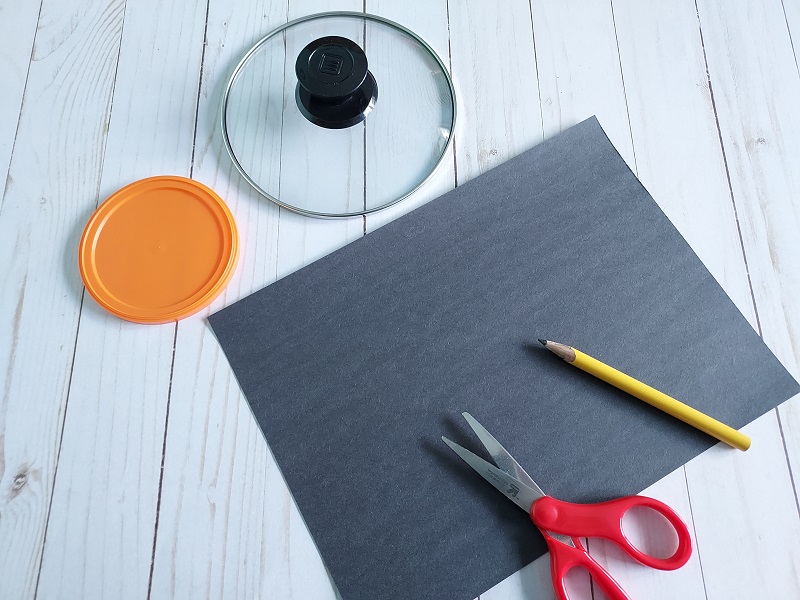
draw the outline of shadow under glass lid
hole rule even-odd
[[[441,59],[423,40],[404,27],[380,17],[362,13],[338,12],[312,15],[288,23],[270,32],[250,49],[237,66],[228,82],[221,110],[223,141],[237,169],[258,192],[280,205],[303,214],[324,217],[344,217],[370,213],[401,201],[421,186],[439,165],[452,140],[457,110],[453,82]]]

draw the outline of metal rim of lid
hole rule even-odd
[[[411,30],[393,21],[373,14],[350,11],[331,11],[309,15],[290,21],[271,31],[257,42],[242,58],[234,69],[225,88],[220,109],[220,120],[223,142],[229,157],[240,174],[258,193],[279,206],[302,215],[332,219],[354,217],[374,213],[394,205],[408,198],[427,183],[438,169],[453,142],[457,113],[457,104],[455,88],[452,77],[441,58],[427,42]],[[271,38],[297,24],[314,20],[336,17],[359,18],[384,24],[409,36],[431,55],[439,66],[449,87],[452,115],[448,137],[436,162],[425,177],[412,189],[395,199],[379,206],[349,213],[330,213],[308,210],[284,202],[265,191],[247,172],[236,156],[229,137],[226,119],[227,109],[232,89],[243,70],[262,46],[266,44]]]

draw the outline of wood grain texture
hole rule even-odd
[[[782,0],[781,2],[787,24],[791,45],[793,49],[795,61],[795,65],[800,73],[800,3],[793,0]]]
[[[279,208],[254,193],[236,173],[222,147],[217,120],[222,89],[239,57],[258,39],[288,19],[335,8],[360,10],[360,3],[336,7],[326,2],[288,4],[264,2],[250,5],[246,11],[212,0],[210,6],[197,136],[198,154],[194,176],[227,197],[240,229],[243,251],[235,277],[223,295],[199,318],[179,323],[161,501],[152,580],[152,597],[216,597],[333,598],[337,596],[325,567],[223,354],[202,316],[249,294],[363,234],[362,218],[334,222],[309,219]],[[282,189],[301,185],[302,170],[295,168],[283,179],[283,165],[297,159],[279,144],[267,151],[272,175],[279,178]],[[346,160],[342,163],[363,179],[363,163],[359,160],[353,167]],[[353,153],[356,158],[364,158],[361,145]],[[287,47],[286,67],[294,65]],[[297,108],[286,104],[286,112]]]
[[[800,254],[800,176],[795,161],[785,157],[800,152],[800,116],[795,109],[800,98],[800,73],[792,67],[793,51],[792,43],[780,3],[771,1],[761,6],[724,7],[711,2],[699,2],[699,13],[704,35],[710,74],[716,83],[715,94],[722,138],[731,174],[731,184],[738,208],[745,252],[752,272],[754,295],[764,339],[796,378],[800,376],[800,272],[797,267]]]
[[[799,172],[800,4],[787,0],[756,3],[698,0],[596,3],[510,0],[501,7],[495,2],[348,0],[165,3],[116,0],[44,0],[0,5],[0,67],[5,85],[0,103],[0,178],[6,186],[0,201],[0,373],[0,597],[69,597],[197,597],[336,598],[336,590],[205,317],[513,156],[569,125],[596,113],[616,147],[746,317],[796,377],[800,376]],[[434,178],[409,201],[365,218],[329,222],[294,215],[257,196],[234,170],[221,144],[218,121],[219,94],[239,56],[264,34],[287,19],[325,10],[366,10],[395,20],[421,34],[453,70],[460,109],[455,145]],[[634,598],[788,598],[799,596],[800,516],[797,485],[800,466],[800,400],[796,398],[745,428],[754,445],[746,454],[717,446],[647,490],[690,520],[697,551],[689,564],[673,574],[637,567],[612,546],[592,540],[590,549]],[[211,307],[176,326],[141,327],[109,317],[84,295],[74,259],[80,232],[95,205],[124,183],[161,172],[192,175],[226,198],[239,226],[243,253],[232,283]],[[485,593],[481,598],[552,598],[547,555]],[[273,139],[261,149],[271,176],[286,190],[307,185],[305,170],[289,163],[290,148]],[[370,182],[362,138],[337,162],[360,186]],[[572,581],[573,598],[601,598],[583,575]],[[282,84],[293,73],[289,54],[277,58]],[[411,137],[396,133],[396,143],[412,145]],[[652,530],[645,522],[634,533],[647,536]]]
[[[454,4],[450,9],[451,50],[453,72],[459,83],[462,127],[458,130],[456,149],[458,180],[462,182],[469,180],[531,147],[543,139],[542,116],[537,101],[539,94],[530,9],[527,2],[520,0],[506,2],[502,11],[498,10],[495,3],[484,0]]]
[[[768,344],[796,378],[800,372],[800,272],[798,268],[800,219],[800,179],[793,161],[786,158],[800,153],[800,120],[795,109],[800,98],[800,74],[792,68],[793,50],[783,8],[779,2],[732,5],[698,1],[698,15],[703,34],[710,76],[714,83],[715,103],[745,250],[751,278],[760,331]],[[728,508],[750,516],[740,528],[726,528],[717,520],[705,518],[698,525],[712,531],[722,546],[758,530],[780,530],[769,543],[759,544],[757,562],[738,556],[733,562],[722,553],[712,552],[703,558],[708,590],[731,588],[723,573],[723,562],[742,573],[758,594],[792,597],[800,595],[800,575],[791,556],[797,556],[800,531],[797,496],[800,423],[796,399],[779,408],[777,422],[774,414],[762,418],[755,424],[764,430],[759,439],[771,449],[769,461],[759,466],[739,459],[727,474],[748,483],[747,493],[732,493]],[[713,509],[710,502],[704,508],[708,516]],[[746,591],[740,588],[735,591],[743,598]]]
[[[564,2],[560,3],[534,2],[531,6],[533,18],[543,123],[546,132],[553,134],[596,113],[608,135],[630,166],[636,170],[625,88],[621,70],[612,9],[610,5],[587,6],[583,3]],[[696,553],[688,564],[675,574],[649,570],[645,574],[615,546],[598,540],[590,540],[589,547],[598,560],[608,568],[633,597],[691,598],[701,596],[703,588],[699,559]],[[658,498],[674,507],[692,528],[692,518],[684,474],[682,468],[642,493]],[[634,520],[628,526],[640,538],[653,537],[653,522]],[[594,594],[599,596],[598,590],[590,589]]]
[[[429,44],[445,64],[447,69],[451,72],[448,8],[447,1],[425,2],[393,2],[389,0],[366,0],[366,11],[390,19],[412,30]],[[456,186],[454,152],[454,148],[452,144],[441,163],[427,183],[411,197],[397,205],[367,216],[365,225],[366,231],[370,232],[445,193]],[[405,135],[403,131],[398,131],[392,137],[393,144],[399,153],[417,153],[419,140],[414,140]],[[392,160],[384,153],[373,157],[367,172],[369,180],[380,179],[380,173],[390,168],[389,164],[375,164],[375,160],[388,163]],[[415,75],[398,69],[397,77],[414,77]],[[398,99],[394,98],[379,98],[386,105]],[[456,93],[457,106],[461,101],[460,94],[457,88]],[[456,128],[464,121],[457,115]],[[387,110],[393,109],[390,105],[381,108]],[[368,144],[375,143],[368,138]],[[398,66],[404,64],[398,60]]]
[[[751,297],[712,106],[696,16],[687,4],[668,7],[658,3],[641,3],[618,0],[613,3],[613,14],[625,87],[638,175],[662,208],[746,316],[754,323]],[[669,597],[674,593],[682,597],[703,597],[703,553],[697,550],[688,566],[674,574],[649,572],[647,577],[629,578],[634,567],[614,564],[617,551],[600,544],[605,551],[614,553],[606,558],[632,593]],[[654,486],[663,501],[682,509],[694,530],[697,518],[690,501],[691,491],[701,484],[701,467],[695,478],[674,474],[671,486]],[[704,464],[703,455],[694,462]],[[715,236],[706,234],[713,226]]]
[[[785,339],[777,348],[772,346],[772,333],[764,330],[764,337],[796,379],[800,379],[800,353],[798,355],[797,332],[798,305],[796,288],[798,284],[796,267],[793,276],[791,272],[792,266],[800,264],[796,256],[797,223],[800,212],[797,199],[797,180],[793,179],[788,185],[793,185],[788,195],[783,197],[787,204],[784,209],[787,213],[786,218],[795,223],[794,236],[782,241],[779,245],[772,242],[772,232],[768,227],[755,230],[750,235],[758,238],[761,246],[768,245],[771,262],[764,264],[767,269],[775,271],[773,264],[777,260],[789,265],[789,269],[780,269],[767,281],[762,281],[762,275],[756,272],[753,278],[763,294],[769,296],[768,305],[780,305],[786,319],[793,323],[786,328],[791,332],[788,342],[791,348],[787,348]],[[800,408],[796,399],[781,406],[778,411],[779,423],[794,484],[795,500],[800,512]],[[782,5],[789,35],[789,43],[794,53],[795,66],[800,74],[800,3],[783,1]],[[786,150],[780,141],[777,147],[771,143],[769,160],[774,160],[776,154],[783,154]],[[777,59],[786,60],[785,40],[778,36],[778,43],[784,48]],[[782,110],[788,104],[784,98],[779,105],[770,109],[770,117],[775,110]],[[771,220],[782,220],[785,216],[773,209],[768,212],[773,215]],[[783,138],[786,130],[785,119],[781,118],[781,127],[775,129]],[[764,64],[764,57],[761,57],[759,69],[771,70],[771,63]],[[797,93],[796,86],[790,86],[794,93],[790,93],[788,103],[793,103]],[[785,298],[777,298],[776,294],[784,294],[787,287],[794,290]],[[780,248],[788,258],[780,259],[775,251]],[[797,121],[793,114],[790,127],[797,127]],[[758,191],[759,202],[764,202],[763,191]],[[744,212],[752,210],[758,212],[759,208],[750,208],[749,203]],[[777,27],[774,16],[769,25]],[[775,287],[775,275],[781,283]],[[772,327],[766,321],[762,326],[766,328]],[[771,85],[781,85],[778,79]],[[760,262],[753,265],[756,269],[761,266]],[[797,135],[790,128],[790,136]],[[780,328],[780,317],[775,325]],[[791,79],[791,74],[783,74]],[[734,150],[739,150],[738,146],[734,146]],[[729,126],[737,124],[725,123]]]
[[[157,503],[163,435],[175,334],[175,325],[145,327],[124,322],[103,310],[87,297],[83,304],[67,411],[38,590],[39,598],[74,597],[140,598],[147,594]],[[195,110],[206,17],[205,5],[191,1],[175,2],[165,6],[154,1],[127,3],[101,186],[101,200],[120,187],[139,178],[168,173],[186,176],[190,174],[195,121]]]
[[[598,3],[530,1],[543,136],[549,137],[595,114],[607,134],[632,169],[635,165],[628,124],[625,95],[619,64],[610,6]],[[508,579],[484,597],[534,597],[534,591],[549,597],[550,591],[549,555],[545,555],[514,577]],[[574,571],[568,581],[568,589],[573,599],[600,597],[584,571]],[[608,564],[603,548],[594,540],[582,540],[585,546],[596,552],[601,564]],[[629,564],[609,564],[615,577],[625,573]]]
[[[797,173],[784,157],[797,151],[798,119],[790,105],[796,106],[798,94],[797,84],[792,74],[785,36],[780,35],[780,14],[775,6],[768,15],[755,21],[763,28],[777,33],[771,52],[762,48],[752,36],[743,38],[749,43],[742,48],[731,48],[731,41],[727,40],[724,52],[738,61],[741,53],[753,51],[762,77],[767,79],[766,89],[783,88],[784,77],[789,83],[774,98],[745,89],[735,79],[730,67],[715,61],[715,67],[723,69],[719,76],[727,92],[724,97],[726,115],[733,117],[731,111],[755,102],[761,105],[757,113],[758,125],[770,133],[766,136],[756,136],[756,144],[742,145],[742,139],[753,132],[743,125],[726,119],[722,123],[727,148],[736,158],[736,169],[750,168],[755,176],[741,189],[745,202],[742,215],[754,215],[753,224],[748,224],[744,237],[748,254],[751,259],[759,314],[771,315],[773,310],[779,311],[776,319],[766,318],[761,321],[764,338],[796,379],[800,379],[800,345],[798,341],[798,320],[800,316],[798,294],[800,261],[796,244],[800,227],[800,208]],[[795,500],[800,507],[800,408],[796,399],[779,407],[779,423],[794,484]],[[800,53],[800,2],[782,2],[796,69]],[[764,165],[772,165],[774,160],[781,166],[777,173],[764,170]],[[772,72],[777,64],[783,65],[779,75]],[[709,38],[708,45],[716,43],[718,38]],[[717,58],[717,52],[709,48],[709,54]],[[748,161],[756,164],[755,170],[748,166]],[[735,91],[727,91],[732,84]],[[759,246],[751,250],[751,243]],[[769,201],[769,197],[781,199]]]
[[[0,329],[0,358],[3,395],[0,404],[0,582],[2,597],[29,597],[35,590],[72,369],[82,292],[75,259],[79,234],[92,207],[96,203],[122,24],[124,3],[113,0],[65,3],[46,1],[43,5],[0,217],[0,304],[4,307]]]
[[[278,514],[291,510],[288,494],[274,483],[281,479],[223,355],[203,316],[257,289],[276,277],[279,208],[257,195],[234,169],[222,145],[218,111],[226,81],[242,54],[264,34],[287,20],[287,3],[255,2],[243,10],[225,2],[210,2],[196,138],[197,152],[193,176],[214,188],[229,204],[239,228],[242,252],[232,282],[212,306],[196,318],[179,324],[165,453],[161,503],[152,574],[151,598],[209,597],[268,597],[278,586],[285,591],[290,584],[274,574],[272,565],[281,563],[286,533]],[[279,177],[279,146],[269,149],[274,176]]]
[[[670,51],[661,53],[665,58],[652,87],[641,84],[627,88],[640,93],[652,91],[652,95],[638,103],[629,90],[629,102],[640,174],[663,208],[750,322],[757,327],[750,286],[736,221],[736,200],[729,185],[727,166],[719,140],[716,115],[711,93],[716,80],[713,71],[706,73],[705,52],[695,8],[689,3],[669,7],[669,12],[660,4],[624,3],[617,1],[614,7],[620,42],[623,72],[647,73],[660,63],[651,40],[672,41]],[[779,522],[795,519],[786,501],[792,490],[789,474],[779,466],[785,461],[780,447],[769,443],[781,436],[776,421],[765,416],[754,442],[762,445],[758,452],[748,451],[747,455],[727,454],[706,453],[688,465],[686,471],[706,591],[709,598],[749,597],[763,593],[765,582],[757,578],[744,581],[729,578],[733,563],[749,561],[742,556],[773,555],[776,547],[769,542],[745,537],[743,522],[735,516],[760,500],[771,508],[759,511],[764,529],[780,527]],[[645,149],[657,140],[674,140],[673,147],[681,149],[675,169],[665,169],[663,156],[648,169],[649,153],[641,151],[636,139],[648,140]],[[707,485],[722,468],[711,456],[723,461],[728,469],[741,472],[736,479],[753,481],[753,485],[721,493]],[[775,489],[780,489],[777,499],[763,497],[756,481],[769,476]],[[668,126],[653,124],[653,115],[675,115]],[[728,235],[728,240],[706,235],[710,227]],[[793,584],[782,576],[773,589],[785,589]],[[665,176],[669,173],[689,175],[672,182]],[[650,179],[647,172],[662,174],[661,181]],[[700,203],[692,197],[694,190],[702,191]],[[719,226],[720,222],[735,223],[737,228]],[[638,123],[644,124],[642,134],[637,135]],[[780,572],[780,557],[773,556],[777,567]],[[743,539],[747,539],[747,550],[742,553]],[[729,557],[735,546],[737,556]]]
[[[450,9],[450,38],[453,76],[458,82],[461,124],[458,128],[455,146],[456,165],[459,183],[466,182],[543,140],[542,115],[539,105],[539,90],[530,7],[526,1],[508,2],[503,11],[498,11],[493,3],[484,1],[453,4]],[[482,600],[535,597],[552,595],[546,555],[479,596]],[[588,576],[581,576],[569,587],[577,598],[589,598],[591,593]]]
[[[744,599],[756,597],[792,598],[798,596],[798,520],[796,507],[775,412],[771,411],[741,430],[755,441],[746,453],[729,451],[719,444],[686,466],[695,524],[697,547],[700,554],[707,597],[711,599]]]
[[[390,131],[375,131],[367,119],[367,192],[374,193],[376,188],[393,189],[409,189],[411,184],[404,187],[391,177],[397,156],[415,156],[429,155],[426,149],[433,146],[430,133],[442,125],[433,121],[433,115],[441,114],[435,107],[446,102],[447,91],[441,88],[435,98],[430,97],[429,79],[423,87],[415,89],[407,83],[420,78],[420,73],[423,72],[420,47],[409,44],[398,44],[396,39],[386,37],[391,41],[384,43],[380,49],[380,57],[392,56],[394,62],[384,59],[380,80],[385,82],[383,87],[394,92],[380,97],[382,111],[394,115],[390,122],[395,126]],[[366,0],[366,11],[390,19],[410,29],[425,40],[444,63],[447,69],[451,71],[447,1],[398,3],[385,0]],[[367,217],[365,228],[369,232],[447,192],[455,186],[455,165],[452,144],[430,180],[408,200]],[[427,96],[428,103],[421,115],[413,115],[397,106],[409,95]],[[371,39],[367,30],[367,50],[368,58],[378,40]],[[430,60],[430,70],[437,70]],[[383,151],[369,151],[374,148],[383,148]],[[414,102],[415,108],[423,105],[418,102]],[[392,152],[386,151],[391,146]]]
[[[3,92],[0,96],[0,181],[5,185],[18,123],[38,21],[41,3],[32,2],[6,3],[0,4],[0,70],[3,82]],[[0,197],[0,206],[2,206],[2,197]]]
[[[674,44],[655,82],[673,85],[653,89],[653,95],[640,104],[629,95],[635,147],[642,177],[664,209],[752,324],[757,326],[743,255],[731,235],[739,229],[719,228],[718,222],[736,222],[735,199],[727,185],[726,161],[720,145],[711,93],[716,80],[713,71],[706,73],[704,51],[696,11],[690,3],[670,7],[669,13],[656,4],[614,2],[619,34],[623,71],[630,74],[632,65],[641,64],[640,72],[659,64],[654,56],[645,54],[653,47],[652,40],[672,40]],[[791,481],[783,463],[781,448],[769,443],[781,436],[776,421],[765,416],[753,443],[762,445],[758,452],[749,451],[745,456],[728,452],[727,469],[742,471],[737,479],[753,481],[754,485],[721,494],[707,484],[722,467],[710,457],[719,456],[713,451],[696,459],[686,469],[706,588],[708,597],[748,597],[763,593],[765,582],[756,578],[744,582],[728,577],[734,564],[745,556],[774,554],[776,547],[769,542],[758,543],[757,538],[746,538],[742,530],[746,526],[735,516],[748,509],[732,499],[737,497],[747,504],[762,500],[771,507],[758,513],[764,517],[761,527],[772,529],[785,519],[792,521],[791,506],[786,504],[786,495],[791,493]],[[693,178],[673,183],[668,181],[648,183],[646,155],[636,144],[637,104],[642,106],[641,114],[651,116],[641,139],[668,141],[675,131],[684,135],[674,141],[698,155],[685,162],[681,160],[673,171],[664,168],[664,159],[653,165],[652,173],[691,173]],[[675,114],[673,124],[658,131],[652,124],[653,108],[661,97],[664,101],[657,115],[670,115],[669,107],[692,107]],[[766,476],[771,478],[771,486],[779,488],[778,499],[763,497],[756,480]],[[659,192],[659,185],[670,186],[677,211],[662,203],[666,195]],[[712,225],[718,232],[728,232],[728,241],[706,235]],[[694,201],[686,192],[695,189],[703,190],[703,202]],[[628,88],[641,93],[652,88],[642,84]],[[694,118],[691,128],[681,129],[681,121]],[[792,584],[785,579],[775,585],[776,591]],[[731,204],[727,210],[718,201],[727,197]],[[729,557],[735,542],[739,544],[736,557]],[[748,550],[741,553],[742,539],[747,539]],[[680,96],[674,97],[674,90],[685,90]],[[781,558],[773,556],[778,567]],[[674,78],[678,73],[683,81]]]
[[[626,90],[638,176],[673,223],[748,320],[756,325],[740,239],[712,104],[696,13],[690,1],[667,6],[662,3],[616,0],[613,4],[622,68],[627,83]],[[716,235],[707,234],[712,225]]]
[[[630,130],[625,89],[620,63],[611,4],[588,3],[577,1],[557,2],[534,0],[531,4],[541,100],[542,121],[545,136],[549,137],[591,116],[596,116],[609,138],[630,167],[635,171],[636,167]]]

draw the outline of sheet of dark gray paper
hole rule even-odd
[[[487,484],[439,440],[443,434],[472,449],[479,447],[459,413],[469,410],[514,454],[547,493],[568,501],[589,502],[637,493],[711,446],[715,440],[563,363],[538,345],[537,336],[569,343],[738,428],[795,394],[798,386],[749,325],[616,152],[595,119],[587,120],[402,218],[213,315],[210,321],[304,518],[344,599],[474,598],[547,551],[529,517]]]

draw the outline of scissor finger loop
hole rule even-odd
[[[486,448],[496,465],[490,463],[448,439],[442,438],[445,443],[488,482],[526,512],[542,533],[550,551],[552,581],[559,600],[568,600],[565,583],[566,574],[573,568],[585,568],[598,586],[604,591],[610,600],[630,600],[616,581],[586,550],[578,538],[600,537],[614,542],[635,560],[647,566],[662,570],[673,570],[682,566],[689,560],[692,550],[691,538],[687,527],[675,511],[661,501],[643,496],[630,496],[595,504],[577,504],[561,501],[546,495],[508,451],[475,419],[467,413],[462,414]],[[623,532],[622,520],[626,512],[635,506],[654,510],[666,518],[677,534],[678,546],[673,555],[665,559],[650,556],[635,547]]]
[[[596,504],[578,504],[568,503],[546,496],[534,502],[531,508],[531,519],[540,529],[576,537],[594,537],[607,539],[618,545],[631,557],[644,565],[661,570],[675,570],[684,565],[691,556],[691,539],[688,529],[678,515],[667,505],[655,499],[643,496],[630,496]],[[678,546],[673,555],[665,559],[652,556],[641,551],[627,538],[622,528],[622,520],[626,512],[635,507],[645,507],[656,511],[668,520],[678,537]]]

